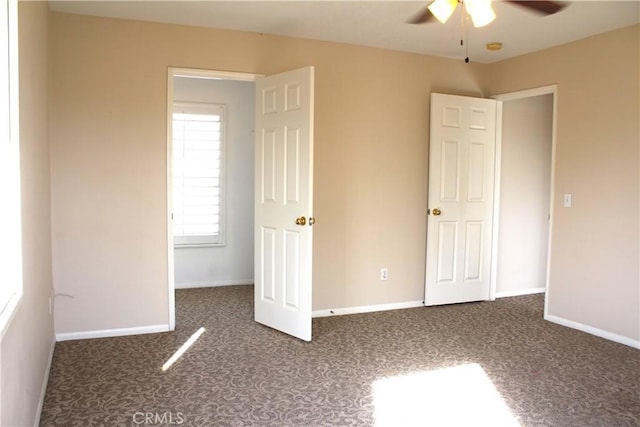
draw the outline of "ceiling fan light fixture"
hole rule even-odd
[[[434,0],[428,7],[429,11],[443,24],[448,20],[455,10],[458,4],[458,0]]]
[[[482,27],[487,25],[493,21],[496,17],[495,13],[491,6],[491,0],[465,0],[464,4],[467,11],[471,17],[474,27]]]

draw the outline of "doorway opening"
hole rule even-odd
[[[497,231],[494,235],[495,254],[493,258],[492,288],[494,297],[504,297],[546,292],[548,287],[549,267],[553,215],[556,130],[557,85],[493,96],[498,102],[498,122],[499,136],[497,140],[496,203],[494,223]],[[547,311],[547,301],[545,297],[545,316]]]
[[[175,329],[175,289],[232,285],[253,284],[254,252],[253,241],[255,80],[262,76],[253,74],[179,68],[169,68],[167,88],[167,233],[169,320],[170,331]],[[205,119],[192,121],[193,129],[186,133],[181,126],[180,132],[184,137],[174,140],[179,130],[173,130],[179,108],[181,117],[196,117]],[[181,169],[195,170],[201,163],[215,162],[215,167],[202,173],[173,174]],[[201,230],[177,236],[174,222],[179,215],[186,228]],[[217,135],[211,141],[203,142],[205,132]],[[190,151],[183,141],[188,139],[194,150]],[[203,122],[210,119],[215,123],[204,123],[208,129],[202,129]],[[195,213],[189,221],[183,218],[190,213]],[[187,215],[177,213],[177,207]]]
[[[311,341],[312,255],[313,195],[314,67],[307,67],[268,76],[203,70],[168,68],[167,120],[167,250],[169,329],[175,330],[175,297],[176,279],[173,186],[173,128],[176,79],[187,78],[254,82],[254,113],[255,151],[253,188],[254,204],[253,209],[244,209],[253,213],[254,309],[255,321],[306,341]],[[210,114],[206,120],[200,117],[196,121],[212,120],[221,123],[223,114]],[[214,245],[226,239],[215,239]],[[216,224],[209,228],[216,232]],[[221,217],[233,216],[226,212]]]

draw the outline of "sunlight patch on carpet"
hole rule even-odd
[[[166,371],[186,352],[205,331],[205,327],[200,327],[169,359],[168,359],[162,367],[162,371]]]
[[[473,363],[453,367],[380,379],[372,382],[376,422],[377,427],[397,426],[401,425],[405,427],[414,426],[437,425],[458,426],[481,425],[519,427],[520,425],[481,366]]]

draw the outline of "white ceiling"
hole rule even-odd
[[[328,0],[312,1],[297,0],[277,1],[153,1],[70,1],[50,0],[50,9],[55,11],[91,15],[257,32],[353,44],[453,58],[465,59],[465,48],[460,46],[460,7],[445,25],[436,22],[420,25],[406,24],[407,20],[416,15],[430,1],[369,1],[363,0],[341,1]],[[570,1],[565,9],[554,15],[543,17],[512,4],[493,0],[497,19],[485,28],[468,27],[468,48],[471,61],[488,63],[551,47],[640,22],[640,0],[616,1]],[[494,41],[503,42],[503,50],[496,52],[487,51],[484,44]],[[607,53],[594,52],[594,59]]]

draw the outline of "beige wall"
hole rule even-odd
[[[551,84],[558,84],[557,148],[552,240],[548,297],[548,314],[638,342],[640,338],[639,217],[639,118],[640,114],[639,41],[640,26],[636,25],[562,46],[493,64],[488,67],[489,93],[496,94]],[[563,193],[573,193],[573,208],[562,208]]]
[[[310,65],[316,66],[315,164],[314,309],[423,300],[429,92],[434,91],[479,95],[480,90],[470,66],[458,61],[331,43],[254,34],[52,13],[50,24],[52,202],[54,277],[57,292],[72,294],[75,299],[59,299],[56,314],[56,332],[85,331],[167,323],[165,212],[166,67],[175,66],[269,74]],[[379,267],[389,267],[390,281],[379,282]]]
[[[20,111],[23,261],[23,299],[1,343],[1,412],[0,425],[7,426],[33,425],[39,417],[38,407],[46,380],[47,370],[53,346],[53,319],[49,312],[48,300],[51,292],[51,251],[48,126],[47,81],[47,41],[48,7],[46,2],[19,2],[19,23]]]
[[[175,66],[269,74],[310,65],[316,66],[315,167],[314,310],[423,300],[429,92],[482,96],[556,83],[559,87],[557,164],[549,314],[634,340],[639,340],[638,234],[638,26],[487,66],[368,48],[256,34],[52,13],[50,18],[52,204],[54,276],[57,291],[72,294],[76,299],[59,299],[56,315],[58,333],[162,324],[167,323],[165,213],[165,115],[167,66]],[[558,200],[567,191],[574,194],[574,208],[564,210]],[[390,281],[378,281],[379,267],[389,267]]]

